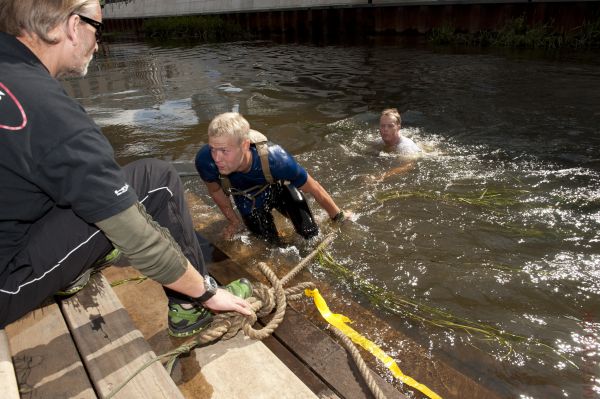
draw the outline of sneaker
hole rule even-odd
[[[55,295],[60,296],[70,296],[82,290],[86,286],[90,279],[91,275],[98,272],[117,261],[121,256],[121,252],[117,249],[113,249],[109,254],[95,262],[91,267],[87,269],[64,288],[56,292]]]
[[[240,298],[245,299],[249,298],[253,293],[253,288],[251,283],[248,279],[244,278],[239,279],[231,282],[224,287],[227,290],[234,295]]]
[[[183,308],[181,304],[169,302],[168,321],[168,334],[175,337],[187,337],[196,334],[208,326],[212,320],[213,315],[209,310],[201,306],[195,306],[189,309]]]
[[[207,309],[201,306],[195,306],[189,309],[184,309],[180,303],[169,302],[168,321],[168,334],[175,337],[187,337],[196,334],[206,328],[212,320],[213,314]],[[228,284],[223,288],[238,297],[245,299],[252,295],[252,285],[249,280],[242,278]]]
[[[100,270],[110,265],[112,265],[119,261],[122,257],[122,252],[119,250],[115,248],[104,257],[105,258],[100,259],[94,263],[93,268],[99,271]]]

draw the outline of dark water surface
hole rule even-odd
[[[526,398],[600,398],[600,54],[536,54],[517,52],[452,51],[415,45],[321,46],[259,42],[173,46],[158,46],[138,42],[108,44],[92,65],[87,79],[64,82],[70,92],[80,100],[111,141],[121,163],[150,156],[189,166],[198,148],[206,142],[207,123],[218,113],[234,110],[246,115],[252,126],[289,150],[330,192],[340,206],[355,212],[354,223],[345,225],[330,251],[337,268],[317,263],[311,272],[379,313],[395,329],[402,331],[503,397]],[[407,172],[373,184],[367,177],[401,164],[401,160],[376,146],[378,113],[391,105],[403,112],[404,132],[427,151]],[[289,237],[290,245],[280,250],[258,245],[255,238],[242,235],[235,240],[242,246],[296,262],[314,246]],[[205,210],[216,238],[224,225],[215,206]],[[370,338],[384,346],[392,356],[402,357],[402,348]],[[194,177],[187,185],[207,199],[205,188]],[[325,213],[314,205],[318,219],[325,219]]]

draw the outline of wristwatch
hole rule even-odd
[[[218,286],[217,282],[209,275],[203,275],[205,292],[201,296],[194,298],[194,302],[203,303],[210,299],[216,294]]]

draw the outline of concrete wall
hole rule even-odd
[[[108,30],[134,32],[140,35],[144,19],[155,17],[201,14],[214,14],[229,22],[239,25],[248,32],[262,35],[277,34],[307,36],[338,36],[347,35],[364,36],[369,34],[414,32],[426,33],[432,29],[450,23],[459,31],[472,33],[483,30],[494,30],[504,25],[507,21],[524,15],[530,25],[552,23],[556,31],[564,32],[579,28],[585,20],[600,18],[600,0],[588,1],[565,0],[561,1],[519,0],[399,0],[339,0],[191,0],[128,0],[108,4],[102,9]]]
[[[222,13],[266,11],[309,8],[363,6],[368,5],[368,0],[253,0],[127,0],[129,1],[106,4],[103,10],[103,17],[107,19],[120,18],[142,18],[158,16],[166,16],[190,14],[203,14]]]

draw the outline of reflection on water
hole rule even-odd
[[[184,164],[191,163],[197,149],[206,142],[207,123],[218,113],[232,110],[242,112],[254,127],[291,151],[329,191],[340,205],[355,212],[354,224],[346,224],[329,253],[340,269],[328,268],[326,263],[314,266],[312,272],[369,306],[378,309],[389,324],[415,338],[435,354],[444,356],[472,377],[509,398],[592,397],[599,395],[600,297],[600,109],[599,55],[565,55],[547,58],[518,54],[442,52],[414,46],[313,46],[259,42],[163,48],[138,43],[108,44],[85,80],[64,82],[71,93],[78,97],[110,139],[121,163],[149,155]],[[409,171],[374,184],[367,177],[397,166],[402,161],[375,146],[378,111],[392,105],[402,110],[405,133],[427,150]],[[289,248],[263,250],[295,262],[310,245],[290,239]],[[204,210],[216,237],[223,224],[212,206]],[[239,245],[259,247],[253,237],[242,236]],[[403,352],[392,343],[388,347],[393,354]],[[325,219],[324,212],[313,206],[319,218]],[[203,186],[191,183],[204,196]],[[387,295],[387,303],[377,296]]]

